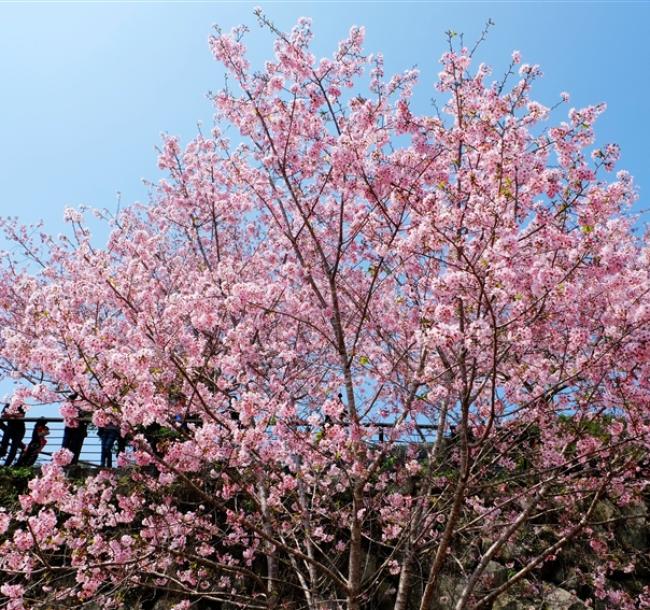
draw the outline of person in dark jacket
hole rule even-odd
[[[77,464],[79,459],[83,444],[87,434],[88,421],[84,419],[79,419],[76,426],[72,426],[66,425],[64,429],[64,434],[62,443],[62,447],[72,452],[73,456],[70,464]]]
[[[120,431],[118,426],[112,423],[98,428],[98,436],[101,442],[101,467],[112,468],[112,459],[113,447],[120,434]]]
[[[24,419],[25,415],[25,411],[23,407],[19,407],[18,411],[14,414],[7,413],[8,403],[3,410],[2,415],[4,419],[2,422],[2,428],[4,432],[2,440],[0,443],[0,457],[7,455],[5,462],[5,467],[11,466],[15,458],[19,448],[23,447],[23,440],[25,433],[25,424]]]
[[[87,435],[88,420],[79,418],[79,410],[77,407],[77,414],[76,421],[72,425],[66,424],[64,430],[62,448],[68,449],[73,455],[70,464],[77,464],[83,447],[84,441]],[[78,399],[78,393],[72,392],[67,398],[72,403]]]
[[[34,465],[39,455],[47,443],[46,438],[50,431],[45,418],[39,418],[36,423],[33,429],[31,441],[23,451],[15,465],[18,467]]]

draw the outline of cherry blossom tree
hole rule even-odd
[[[5,376],[23,380],[11,404],[57,403],[67,420],[86,413],[97,426],[117,424],[130,445],[115,467],[72,477],[69,452],[61,449],[30,483],[18,506],[0,512],[1,601],[6,608],[130,607],[165,594],[180,608],[420,608],[485,608],[510,587],[535,584],[536,569],[581,539],[604,558],[601,573],[586,575],[602,599],[615,594],[622,609],[639,601],[605,586],[608,540],[595,529],[595,511],[603,498],[622,506],[634,504],[646,485],[638,470],[650,443],[649,253],[646,239],[636,236],[629,208],[636,195],[630,175],[612,172],[619,153],[617,145],[595,146],[593,126],[604,105],[569,110],[567,121],[557,120],[567,93],[551,109],[530,98],[540,67],[523,63],[515,51],[505,77],[496,79],[451,32],[436,87],[442,103],[429,114],[416,114],[412,102],[416,70],[385,78],[382,56],[363,54],[363,28],[353,27],[330,58],[316,59],[310,49],[312,31],[306,18],[285,35],[259,12],[259,23],[275,35],[275,57],[255,72],[246,58],[245,27],[212,36],[209,47],[228,73],[227,86],[215,94],[216,126],[184,147],[166,136],[158,160],[167,177],[154,187],[150,204],[102,216],[112,229],[105,248],[93,245],[81,211],[66,211],[72,237],[55,239],[7,220],[2,225],[16,248],[2,260],[0,357]],[[495,585],[487,566],[513,546],[518,550],[505,579]],[[532,524],[546,524],[551,537],[530,540],[524,534]],[[452,600],[444,591],[445,574],[460,574]]]

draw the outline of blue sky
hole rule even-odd
[[[367,52],[383,51],[388,73],[418,65],[423,76],[416,94],[423,109],[434,92],[432,85],[439,68],[437,60],[445,49],[445,30],[465,32],[467,42],[475,41],[488,17],[497,23],[477,57],[493,66],[495,75],[501,74],[515,48],[521,50],[524,62],[541,64],[546,75],[537,88],[538,100],[551,106],[564,89],[572,94],[572,106],[607,101],[609,109],[597,126],[598,142],[617,142],[622,146],[622,166],[634,175],[642,193],[638,209],[650,207],[643,194],[650,189],[647,146],[650,139],[648,113],[650,50],[650,2],[507,2],[497,3],[371,2],[215,2],[23,3],[0,3],[0,74],[3,82],[0,103],[0,215],[16,215],[27,224],[42,219],[51,233],[62,232],[63,207],[83,204],[114,209],[120,191],[123,205],[148,198],[141,179],[157,180],[155,147],[164,131],[188,140],[195,135],[197,120],[209,126],[213,112],[205,94],[223,84],[223,69],[213,61],[206,42],[214,22],[226,29],[243,22],[252,27],[248,39],[254,63],[258,64],[273,53],[270,38],[258,29],[252,10],[258,4],[282,28],[288,29],[300,15],[313,17],[317,53],[329,55],[352,24],[367,26]]]
[[[0,99],[0,215],[17,215],[27,223],[43,218],[51,232],[63,231],[62,214],[64,206],[84,204],[114,209],[118,190],[124,204],[148,197],[140,179],[158,179],[155,147],[163,130],[189,140],[195,133],[198,119],[210,126],[213,112],[205,94],[223,84],[223,69],[212,60],[206,41],[214,22],[226,28],[242,22],[250,25],[249,45],[257,63],[273,52],[269,38],[259,30],[251,11],[258,3],[279,26],[288,29],[299,15],[313,17],[317,51],[328,55],[353,23],[367,27],[367,50],[384,52],[388,71],[418,65],[423,75],[417,94],[424,105],[433,94],[431,85],[438,68],[437,61],[445,47],[444,30],[454,29],[474,41],[488,17],[497,22],[478,57],[501,73],[513,49],[520,49],[526,62],[541,64],[546,76],[537,89],[540,101],[552,104],[561,90],[570,91],[575,106],[607,100],[609,109],[597,128],[599,142],[617,141],[623,148],[622,164],[633,173],[642,190],[650,184],[646,145],[650,138],[650,122],[647,117],[650,55],[650,3],[546,3],[311,2],[91,3],[0,3],[0,72],[3,84]]]

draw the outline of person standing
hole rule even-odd
[[[4,432],[2,440],[0,443],[0,457],[7,455],[4,465],[6,467],[10,467],[15,459],[18,449],[23,447],[23,440],[25,433],[25,420],[24,422],[25,412],[24,407],[19,407],[15,414],[11,414],[7,413],[9,405],[7,404],[3,410],[3,428]]]
[[[20,456],[15,465],[16,467],[29,466],[33,466],[35,463],[39,455],[47,443],[46,437],[48,436],[50,431],[45,418],[39,418],[34,427],[31,440]]]
[[[71,462],[71,464],[77,464],[82,450],[84,441],[87,435],[88,420],[84,419],[78,419],[75,426],[66,425],[64,429],[64,434],[62,444],[62,448],[68,449],[73,455]]]
[[[87,436],[88,419],[81,419],[79,408],[75,408],[76,414],[73,421],[65,425],[62,443],[62,448],[68,449],[73,455],[70,464],[77,464],[82,450],[84,441]],[[67,398],[74,407],[74,403],[78,398],[77,392],[72,392]]]
[[[98,436],[101,442],[101,467],[112,468],[112,459],[113,447],[119,436],[119,427],[111,422],[109,425],[98,427]]]

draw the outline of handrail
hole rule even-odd
[[[56,446],[61,444],[64,437],[65,419],[61,417],[50,417],[46,416],[34,417],[16,417],[0,415],[0,422],[22,421],[26,424],[46,423],[48,427],[53,424],[48,437],[47,449],[40,452],[37,463],[43,463],[45,456],[51,458]],[[96,426],[92,425],[87,431],[83,441],[83,447],[79,456],[78,463],[85,465],[98,467],[101,462],[102,444]],[[385,430],[396,427],[396,422],[361,422],[360,426],[377,429],[377,441],[382,444],[385,440]],[[432,424],[409,422],[409,426],[421,433],[425,433],[437,430],[439,426]],[[295,420],[288,423],[296,426],[312,428],[309,422],[302,420]],[[349,426],[351,422],[339,421],[333,421],[326,419],[320,425],[335,424]],[[29,435],[32,430],[28,428],[21,442],[26,446],[30,440]],[[188,418],[182,423],[201,423],[199,418]],[[169,420],[169,426],[177,428],[181,422]],[[91,423],[87,417],[80,417],[83,422]],[[0,457],[0,466],[4,458]],[[4,433],[0,429],[0,436]]]

